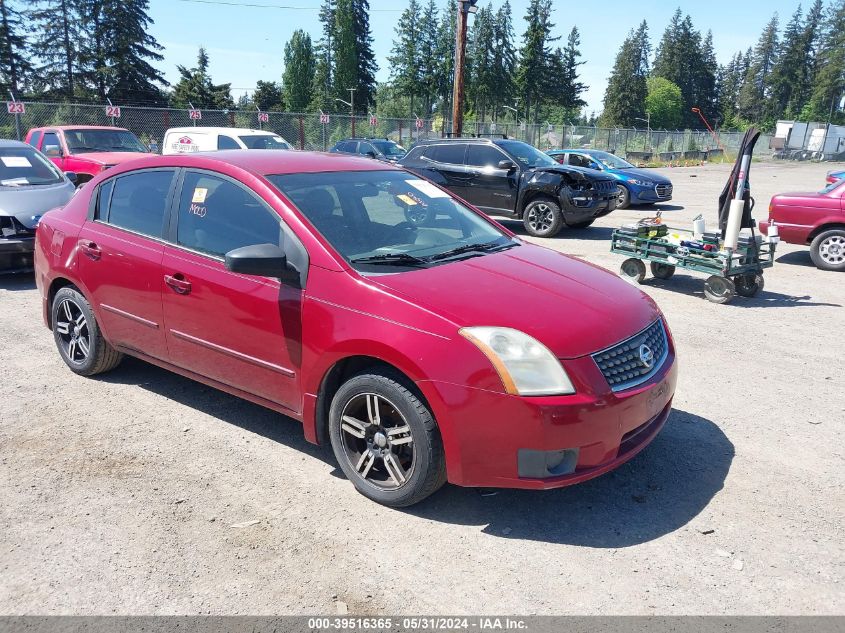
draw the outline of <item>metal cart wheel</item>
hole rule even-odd
[[[621,265],[619,274],[624,279],[632,283],[641,284],[645,278],[646,274],[646,269],[644,264],[641,260],[634,258],[627,258]]]
[[[674,265],[657,262],[651,262],[650,267],[653,277],[664,280],[671,278],[675,274],[676,268]]]
[[[729,302],[736,294],[736,288],[734,282],[727,278],[719,275],[712,275],[705,281],[704,288],[704,295],[710,301],[715,303],[722,304]]]
[[[758,273],[745,273],[747,274],[737,275],[733,280],[735,285],[736,293],[741,296],[746,297],[753,297],[763,290],[764,286],[764,282],[763,275]]]

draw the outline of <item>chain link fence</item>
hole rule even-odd
[[[98,105],[59,103],[23,102],[24,112],[16,114],[9,112],[0,114],[0,136],[23,139],[29,128],[57,125],[113,125],[129,129],[154,150],[161,148],[164,133],[168,128],[199,126],[258,128],[276,133],[301,150],[328,150],[339,140],[353,136],[388,138],[408,148],[420,139],[445,137],[451,130],[451,122],[443,119],[385,119],[367,116],[305,114],[281,112],[266,112],[260,118],[258,111],[236,110],[200,110],[200,119],[193,119],[189,110],[182,109],[121,106],[118,117],[108,116],[106,107]],[[469,120],[464,123],[464,135],[501,135],[527,142],[543,150],[568,147],[607,150],[638,163],[691,161],[735,157],[743,136],[743,132],[711,132],[694,130],[655,130],[608,128],[586,126],[504,122],[480,122]],[[757,147],[768,147],[769,137],[763,137]]]

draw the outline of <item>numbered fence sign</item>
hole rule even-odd
[[[328,124],[330,122],[330,118],[328,114],[321,114],[320,117],[320,123],[324,125]]]
[[[106,113],[108,117],[113,118],[120,118],[121,112],[120,106],[116,106],[108,105],[106,108]]]
[[[200,110],[193,109],[195,110],[189,110],[189,118],[192,120],[201,120],[202,118],[202,114]]]
[[[377,117],[375,116],[370,116],[369,122],[372,127],[376,127],[378,122]]]
[[[424,125],[424,123],[422,119],[416,119],[416,128],[418,129],[422,129]]]
[[[7,109],[8,113],[13,114],[25,114],[25,105],[23,102],[11,101],[7,103]]]
[[[261,123],[268,123],[269,121],[269,114],[264,112],[259,112],[258,115],[258,121]]]

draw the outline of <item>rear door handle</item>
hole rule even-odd
[[[164,281],[170,288],[178,294],[185,295],[190,294],[192,286],[190,282],[186,280],[182,274],[177,273],[173,275],[164,275]]]
[[[92,260],[96,261],[100,260],[102,256],[102,252],[95,242],[88,241],[83,241],[79,243],[80,249],[84,254]]]

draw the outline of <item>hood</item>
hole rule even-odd
[[[548,347],[558,358],[575,358],[605,349],[639,332],[659,317],[660,313],[653,301],[641,291],[606,270],[546,248],[524,243],[505,251],[415,271],[371,277],[371,281],[430,311],[441,315],[459,326],[497,326],[518,329],[534,337]]]
[[[551,166],[543,166],[532,168],[526,172],[544,173],[577,174],[582,176],[589,180],[609,180],[609,176],[600,171],[569,165],[555,165]]]
[[[118,165],[135,159],[151,157],[157,155],[151,153],[129,152],[84,152],[86,153],[74,154],[73,158],[77,160],[84,160],[103,165]]]
[[[54,208],[63,206],[73,197],[75,189],[74,185],[68,181],[54,185],[17,187],[0,187],[0,215],[13,215],[21,224],[30,229],[34,228],[43,214]]]
[[[671,184],[671,181],[667,178],[651,170],[636,168],[623,169],[609,170],[609,173],[614,175],[621,176],[625,178],[634,178],[640,180],[655,182],[657,184]]]

